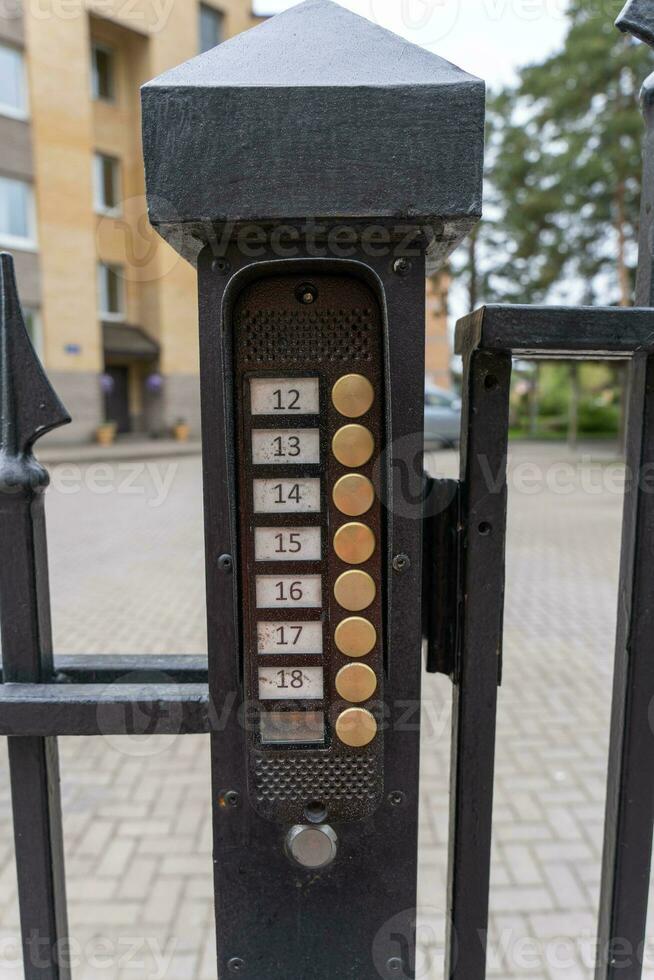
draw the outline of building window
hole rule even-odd
[[[115,97],[115,58],[113,50],[100,44],[93,44],[92,49],[92,95],[95,100],[113,101]]]
[[[41,356],[42,339],[41,332],[41,324],[38,310],[31,308],[22,308],[23,316],[28,335],[36,353]]]
[[[33,196],[32,188],[30,184],[22,180],[0,176],[0,241],[3,245],[17,248],[34,249],[36,240]]]
[[[120,192],[120,160],[100,153],[96,153],[94,157],[94,202],[95,210],[100,213],[110,213],[114,214],[119,212]]]
[[[27,103],[25,69],[23,56],[22,52],[15,48],[0,44],[0,113],[17,118],[27,118]]]
[[[99,312],[102,319],[109,320],[124,320],[124,291],[123,287],[124,281],[120,267],[101,263],[98,267]]]
[[[199,11],[199,46],[200,54],[207,51],[221,43],[223,39],[223,24],[224,16],[222,12],[204,4],[200,4]]]

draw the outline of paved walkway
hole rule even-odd
[[[567,980],[593,977],[590,965],[598,887],[621,509],[620,470],[603,454],[599,464],[577,465],[578,458],[552,447],[517,447],[511,457],[505,680],[500,696],[489,976]],[[71,927],[76,980],[142,978],[215,980],[212,927],[208,745],[203,736],[150,741],[61,739]],[[54,465],[48,504],[55,646],[59,653],[203,652],[205,645],[204,594],[200,472],[197,458]],[[426,678],[421,831],[421,907],[424,911],[418,977],[441,977],[442,935],[432,922],[442,922],[446,864],[449,746],[449,681]],[[0,747],[0,980],[18,980],[17,914],[4,743]],[[431,461],[441,474],[453,470],[455,454],[440,454]],[[654,952],[644,976],[654,978]]]

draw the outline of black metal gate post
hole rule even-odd
[[[199,282],[210,686],[213,708],[224,723],[212,740],[215,878],[219,976],[237,973],[259,980],[414,978],[415,954],[422,605],[425,262],[437,266],[471,228],[479,214],[483,147],[484,87],[480,81],[326,0],[310,0],[147,84],[143,91],[144,147],[151,222],[184,256],[197,263]],[[369,543],[362,551],[339,548],[340,536],[353,534]],[[313,645],[293,655],[288,638],[310,633]],[[503,535],[495,507],[496,535],[470,551],[488,551]],[[464,752],[469,752],[474,703],[465,724]],[[342,454],[344,437],[368,448]],[[345,390],[358,392],[353,405],[340,399]],[[364,498],[343,499],[346,486]],[[361,690],[346,682],[361,677]],[[303,608],[312,585],[318,590]]]
[[[41,435],[71,420],[50,386],[32,350],[21,314],[10,255],[0,254],[0,548],[0,625],[2,640],[4,683],[43,683],[52,680],[53,666],[46,539],[43,495],[49,476],[32,456],[32,445]],[[66,956],[67,925],[58,756],[56,737],[8,738],[25,977],[29,980],[69,980],[70,971]]]
[[[448,887],[448,934],[446,976],[455,980],[481,980],[485,977],[491,847],[497,691],[500,676],[504,601],[504,557],[507,497],[506,474],[511,357],[509,353],[472,350],[464,353],[464,389],[461,458],[461,594],[459,655],[454,670],[452,755],[451,760],[451,809]]]
[[[652,644],[654,635],[654,557],[651,546],[654,535],[654,488],[651,471],[654,464],[654,359],[639,353],[630,366],[625,499],[607,793],[596,980],[638,980],[642,973],[650,881],[654,816],[654,660]],[[642,102],[646,126],[642,188],[639,266],[636,293],[637,306],[654,307],[653,251],[654,213],[654,74],[643,85]],[[654,13],[650,1],[630,0],[618,21],[618,26],[654,47]]]
[[[479,81],[325,0],[311,0],[163,76],[143,88],[144,143],[151,222],[199,272],[209,670],[195,657],[56,658],[53,667],[43,497],[48,475],[31,454],[36,438],[68,419],[37,361],[24,329],[9,256],[0,259],[0,615],[3,650],[0,735],[8,735],[26,980],[69,980],[56,735],[211,733],[218,973],[267,980],[415,978],[415,956],[421,633],[427,640],[427,669],[448,674],[454,684],[447,980],[484,980],[486,961],[497,686],[501,672],[509,386],[512,357],[616,358],[631,361],[629,452],[613,706],[597,980],[640,978],[651,858],[654,776],[654,602],[654,336],[652,239],[654,220],[654,100],[651,80],[645,87],[647,138],[638,294],[642,309],[487,306],[457,324],[457,349],[465,356],[461,479],[430,481],[422,476],[424,283],[426,263],[442,260],[470,229],[480,212],[483,139],[483,86]],[[654,44],[652,3],[631,0],[619,24]]]

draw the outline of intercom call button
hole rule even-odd
[[[334,486],[332,494],[334,504],[341,513],[351,517],[362,516],[370,510],[375,500],[375,491],[372,483],[367,477],[360,474],[352,473],[341,477]]]
[[[337,601],[344,609],[355,612],[364,610],[372,604],[376,596],[376,586],[374,581],[368,573],[358,570],[349,570],[338,577],[334,586],[334,594]]]
[[[360,374],[349,374],[340,378],[334,385],[332,391],[332,402],[337,411],[342,415],[348,418],[359,418],[368,412],[374,403],[375,395],[373,387],[369,380]]]
[[[359,703],[369,700],[374,694],[377,688],[377,679],[373,670],[367,665],[360,663],[352,663],[341,668],[336,677],[336,690],[343,699],[355,703]]]
[[[353,658],[362,658],[371,653],[377,643],[377,632],[373,624],[367,619],[360,617],[349,617],[338,624],[334,636],[337,648],[343,655]]]
[[[334,550],[341,560],[350,564],[361,564],[369,560],[375,551],[376,543],[374,533],[368,526],[358,522],[351,522],[344,525],[337,530],[334,537]]]
[[[377,733],[377,723],[373,715],[364,708],[348,708],[338,717],[335,728],[338,738],[345,744],[351,747],[363,747],[369,744],[375,737]]]
[[[349,424],[339,429],[335,434],[332,441],[332,450],[335,457],[342,465],[353,468],[363,466],[370,461],[374,451],[375,443],[372,433],[366,428],[358,424]]]

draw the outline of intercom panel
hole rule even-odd
[[[383,705],[385,657],[385,520],[380,498],[382,478],[379,459],[384,446],[384,385],[382,317],[376,296],[367,284],[351,276],[315,275],[282,275],[259,279],[245,287],[236,301],[233,316],[234,383],[242,635],[242,671],[248,710],[249,792],[254,806],[263,816],[286,823],[305,820],[312,813],[342,820],[362,818],[376,809],[383,795]]]

